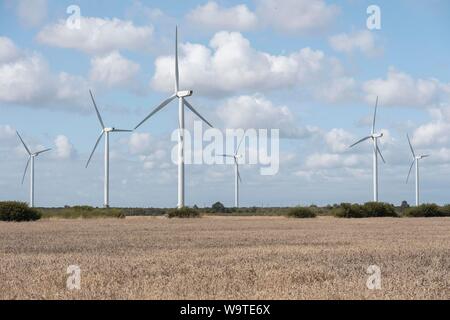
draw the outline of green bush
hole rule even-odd
[[[404,215],[408,217],[437,217],[446,216],[446,210],[447,205],[441,208],[435,204],[423,204],[417,207],[411,207],[405,210]],[[448,217],[450,212],[447,212]]]
[[[443,216],[450,217],[450,204],[446,204],[448,205],[444,205],[442,208],[441,206],[441,209]]]
[[[8,201],[0,202],[0,221],[33,221],[37,220],[41,218],[40,212],[33,208],[30,208],[27,203],[22,202]]]
[[[193,209],[193,208],[184,207],[180,209],[172,209],[167,212],[167,217],[170,218],[198,218],[201,216],[198,210]]]
[[[287,213],[287,216],[293,218],[312,218],[316,217],[316,213],[310,208],[302,207],[297,207],[293,208],[290,208]]]
[[[125,218],[125,214],[122,209],[114,208],[95,208],[88,206],[73,206],[75,207],[56,208],[52,208],[42,209],[42,218],[53,218],[72,219],[76,219],[83,218],[81,219],[98,218]]]
[[[340,205],[333,208],[332,212],[334,216],[341,218],[362,218],[366,217],[365,211],[364,211],[362,206],[358,204],[342,203]]]
[[[397,214],[393,205],[387,203],[377,202],[368,202],[364,204],[362,208],[365,213],[366,218],[367,217],[397,217]]]

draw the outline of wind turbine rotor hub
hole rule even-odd
[[[383,133],[374,133],[373,135],[372,133],[372,138],[379,138],[383,137]]]

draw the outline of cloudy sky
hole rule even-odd
[[[433,155],[421,162],[422,201],[449,204],[450,174],[450,3],[445,0],[419,1],[305,0],[203,1],[90,1],[2,0],[0,8],[0,200],[29,200],[28,175],[23,186],[21,180],[27,157],[15,134],[17,129],[33,150],[50,146],[53,151],[36,158],[36,206],[55,206],[79,204],[103,205],[103,148],[98,149],[89,167],[84,166],[100,130],[87,90],[91,87],[107,126],[132,128],[173,90],[173,46],[175,25],[179,25],[181,85],[196,92],[190,100],[216,128],[253,128],[280,129],[280,170],[276,176],[261,176],[258,165],[241,165],[241,204],[245,206],[268,206],[370,201],[372,194],[371,150],[369,142],[349,150],[348,145],[369,133],[375,97],[379,96],[378,130],[384,133],[380,146],[387,163],[380,163],[380,200],[397,204],[404,200],[414,202],[414,185],[405,183],[411,159],[406,137],[408,132],[417,151]],[[131,134],[114,134],[111,138],[111,206],[176,206],[177,168],[170,156],[175,143],[169,138],[177,125],[177,106],[174,102]],[[186,169],[186,203],[204,206],[219,201],[231,206],[233,202],[233,165],[189,165]],[[381,30],[369,30],[366,25],[367,7],[375,3],[381,10]],[[81,10],[80,29],[67,28],[68,8],[76,4]],[[186,111],[187,128],[191,128],[195,116]]]

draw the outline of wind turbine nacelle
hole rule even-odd
[[[383,137],[383,133],[375,133],[371,135],[373,136],[371,137],[375,138],[379,138]]]
[[[193,93],[193,91],[191,90],[185,90],[181,91],[178,91],[176,95],[180,98],[191,96]]]

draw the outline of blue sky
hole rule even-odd
[[[98,149],[88,169],[83,168],[100,130],[87,90],[92,87],[105,122],[111,126],[132,128],[171,91],[173,79],[167,67],[173,59],[174,26],[179,25],[181,83],[195,91],[191,101],[217,128],[257,128],[280,129],[280,173],[274,176],[261,176],[257,165],[242,165],[241,203],[246,206],[267,205],[325,204],[345,201],[362,202],[371,200],[371,156],[369,143],[348,151],[347,146],[368,133],[375,95],[380,99],[377,128],[385,134],[380,147],[388,163],[380,165],[380,200],[398,204],[403,200],[414,202],[414,185],[405,181],[411,159],[405,135],[409,133],[417,151],[433,155],[421,163],[421,187],[423,202],[448,203],[450,184],[450,61],[449,57],[450,3],[446,1],[306,1],[300,0],[208,1],[85,1],[5,0],[0,6],[0,200],[28,200],[28,177],[24,185],[20,184],[26,158],[14,131],[19,130],[32,147],[47,146],[55,150],[36,160],[36,205],[41,206],[59,206],[67,204],[102,205],[103,148]],[[176,166],[169,159],[173,145],[170,135],[177,125],[177,108],[174,102],[132,134],[115,134],[111,140],[111,206],[176,206]],[[187,205],[209,205],[217,200],[231,206],[233,202],[233,167],[229,165],[192,165],[187,167]],[[366,8],[373,4],[379,6],[381,13],[381,30],[368,30]],[[73,31],[66,27],[67,8],[76,4],[81,10],[81,28]],[[186,111],[188,128],[194,117]]]

